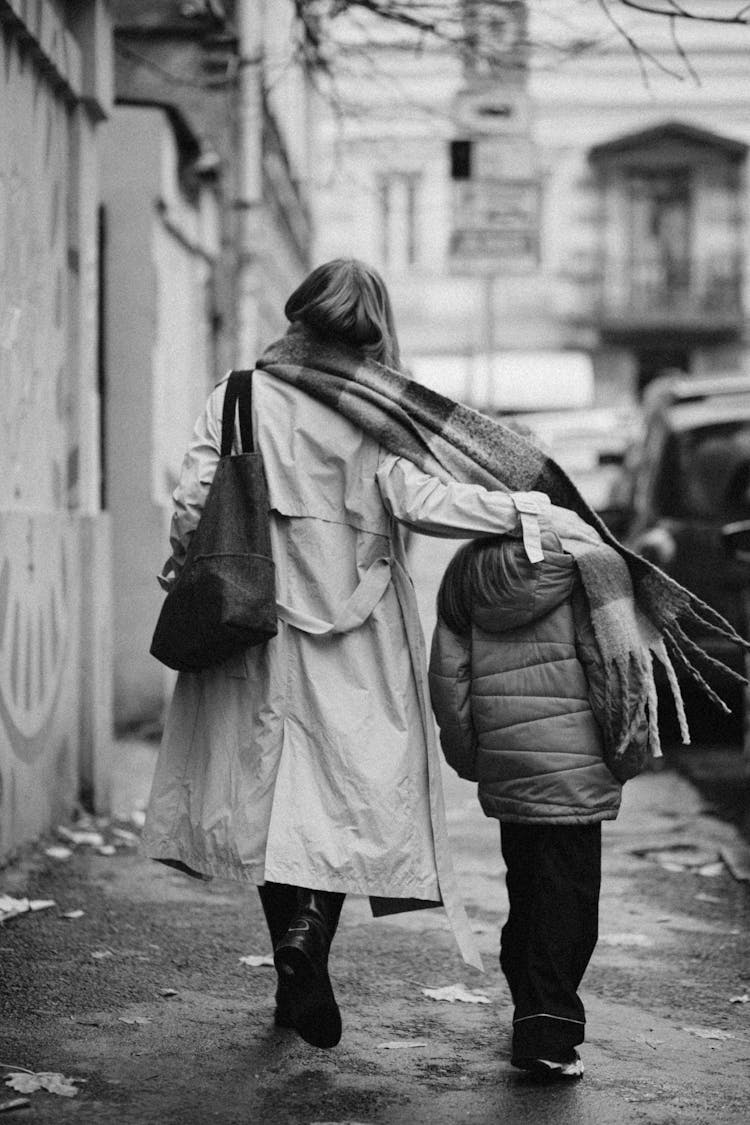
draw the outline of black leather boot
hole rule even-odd
[[[299,1035],[311,1045],[323,1048],[333,1047],[340,1041],[342,1028],[340,1014],[328,973],[328,954],[338,923],[345,895],[341,893],[300,888],[298,896],[298,909],[284,935],[276,946],[274,958],[277,971],[290,999],[293,1024]]]
[[[286,932],[298,908],[298,888],[290,885],[267,882],[257,888],[274,949]],[[276,1004],[273,1021],[278,1028],[294,1028],[295,1024],[293,1019],[288,986],[285,978],[279,977],[275,997]]]

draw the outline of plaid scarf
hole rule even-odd
[[[548,494],[553,504],[576,512],[588,526],[585,537],[563,537],[563,546],[575,557],[591,613],[593,628],[606,673],[607,695],[599,720],[613,757],[632,753],[634,739],[646,728],[652,754],[660,754],[653,657],[663,665],[673,693],[684,743],[690,739],[673,660],[680,665],[718,706],[729,710],[700,672],[713,666],[731,679],[745,682],[735,672],[709,657],[684,631],[685,623],[724,636],[743,647],[750,647],[723,617],[646,560],[623,548],[585,501],[562,469],[532,442],[503,425],[349,349],[345,345],[326,340],[297,323],[265,351],[256,366],[295,386],[343,415],[395,455],[404,457],[444,482],[455,480],[506,492],[535,490]]]

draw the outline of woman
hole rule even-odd
[[[290,330],[260,358],[253,379],[253,423],[270,490],[272,548],[277,570],[278,636],[213,670],[179,676],[157,766],[144,837],[146,854],[201,874],[241,879],[257,885],[273,942],[278,978],[276,1020],[320,1048],[338,1043],[342,1024],[327,970],[328,953],[346,893],[369,895],[374,914],[443,904],[462,953],[471,964],[480,964],[454,884],[447,848],[437,749],[427,687],[425,649],[404,550],[404,527],[432,535],[467,538],[497,534],[521,536],[530,561],[539,560],[540,524],[591,546],[602,542],[587,522],[534,489],[547,460],[523,439],[399,374],[399,352],[388,293],[379,275],[357,261],[336,259],[314,270],[285,304]],[[224,382],[210,396],[185,458],[174,501],[171,568],[178,573],[218,462]]]

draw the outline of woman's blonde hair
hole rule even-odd
[[[332,336],[389,367],[399,368],[400,356],[390,299],[384,281],[374,269],[355,259],[334,259],[314,269],[287,300],[285,314],[290,322],[302,322],[324,336]]]

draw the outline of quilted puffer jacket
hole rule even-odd
[[[519,542],[498,537],[495,575],[501,575],[502,587],[493,605],[472,605],[471,635],[458,636],[439,619],[433,638],[430,665],[430,691],[446,760],[461,777],[478,782],[478,797],[485,814],[507,822],[584,824],[617,817],[622,788],[603,760],[601,734],[590,705],[590,692],[601,692],[601,667],[588,612],[573,558],[562,550],[556,536],[548,533],[543,537],[544,562],[530,565]]]

